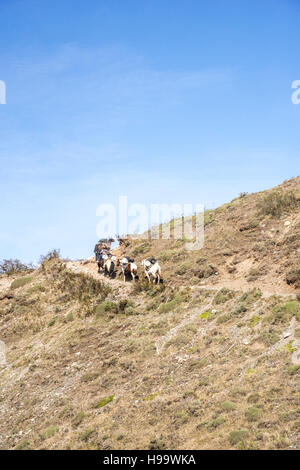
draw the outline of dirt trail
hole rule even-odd
[[[112,279],[105,277],[103,273],[98,273],[97,265],[93,259],[89,259],[85,261],[71,261],[66,263],[66,267],[74,272],[80,272],[90,276],[106,284],[111,285],[118,288],[120,294],[127,295],[131,290],[133,284],[129,282],[125,282],[125,283],[117,278]]]

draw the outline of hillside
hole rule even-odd
[[[66,261],[56,258],[46,261],[31,274],[0,276],[0,339],[6,343],[6,364],[0,365],[0,449],[300,449],[300,443],[300,200],[300,176],[262,193],[244,194],[227,204],[205,213],[205,243],[202,250],[189,252],[184,249],[185,241],[128,239],[122,242],[115,253],[133,255],[138,265],[143,258],[155,256],[162,266],[164,282],[158,286],[150,286],[144,282],[141,268],[139,282],[125,284],[118,278],[111,280],[98,275],[94,260]]]

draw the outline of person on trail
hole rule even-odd
[[[98,261],[100,253],[100,245],[98,242],[95,246],[94,251],[96,263]]]

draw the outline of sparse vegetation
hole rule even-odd
[[[24,286],[32,281],[32,278],[28,276],[23,276],[16,279],[12,282],[11,287],[13,289],[17,289]]]
[[[0,275],[5,274],[9,276],[15,274],[21,273],[28,272],[32,271],[34,269],[32,264],[26,264],[17,259],[5,259],[1,261],[0,262]]]
[[[40,436],[42,440],[44,440],[48,439],[52,437],[58,432],[59,428],[56,426],[50,426],[43,431],[42,431]]]
[[[252,406],[246,410],[245,415],[247,419],[249,422],[258,421],[262,414],[262,410],[256,406]]]
[[[110,396],[103,398],[95,404],[95,408],[101,408],[105,406],[111,402],[113,401],[114,397],[114,395],[110,395]]]
[[[260,214],[265,215],[269,215],[273,217],[281,217],[282,213],[287,212],[297,207],[298,203],[298,200],[293,191],[289,191],[285,192],[278,190],[274,190],[267,193],[261,197],[257,204],[257,207]]]
[[[248,437],[248,432],[245,430],[235,430],[230,432],[229,440],[232,445],[235,445],[243,441]]]
[[[299,408],[300,404],[298,350],[297,340],[300,336],[299,292],[297,297],[297,277],[287,277],[298,271],[299,213],[285,208],[280,216],[257,214],[258,195],[249,194],[206,214],[205,245],[201,250],[190,252],[184,249],[185,240],[126,240],[118,250],[134,255],[138,267],[143,258],[153,256],[162,263],[163,284],[157,285],[146,283],[139,268],[140,279],[134,283],[123,283],[121,276],[111,280],[97,274],[96,265],[91,260],[68,262],[57,256],[46,256],[41,266],[32,272],[15,272],[10,279],[4,272],[0,279],[0,337],[6,344],[9,367],[0,367],[0,403],[2,411],[0,418],[1,448],[24,449],[115,449],[125,449],[134,444],[137,449],[211,448],[216,449],[278,449],[299,447]],[[257,288],[250,289],[247,279],[250,269],[258,270]],[[293,189],[295,185],[291,181],[282,191]]]

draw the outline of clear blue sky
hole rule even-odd
[[[300,78],[299,49],[300,0],[146,0],[18,0],[0,0],[0,77],[7,85],[7,105],[0,105],[1,219],[0,240],[0,258],[19,258],[25,261],[34,261],[49,249],[60,248],[64,256],[79,258],[89,256],[96,239],[96,207],[103,202],[116,202],[119,195],[128,195],[129,203],[156,203],[189,202],[214,207],[235,197],[242,191],[252,192],[270,187],[299,174],[299,143],[300,107],[291,103],[291,82]]]

